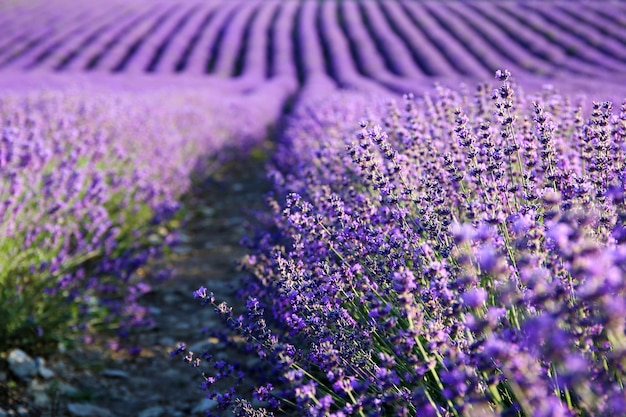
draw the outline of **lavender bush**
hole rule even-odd
[[[241,317],[202,287],[193,295],[213,307],[267,365],[265,379],[254,391],[256,405],[237,396],[235,387],[219,392],[217,382],[229,375],[242,382],[232,366],[187,352],[185,359],[200,367],[205,358],[202,388],[224,408],[232,407],[237,415],[390,416],[618,416],[626,414],[626,395],[623,388],[626,351],[625,318],[625,178],[626,102],[587,102],[549,89],[534,94],[526,93],[510,79],[509,71],[497,71],[497,86],[482,85],[472,94],[442,88],[419,99],[408,96],[399,104],[391,101],[383,112],[373,100],[351,101],[344,96],[323,107],[301,107],[288,124],[272,170],[276,191],[265,228],[246,242],[252,251],[242,264],[252,273],[242,292],[247,308]],[[370,120],[352,124],[368,107]]]
[[[64,89],[39,92],[35,89],[27,92],[5,92],[0,99],[0,266],[0,351],[16,346],[35,350],[79,334],[86,337],[93,328],[113,329],[122,337],[135,327],[149,325],[151,321],[147,309],[140,305],[139,298],[150,289],[151,280],[165,278],[164,274],[147,275],[145,265],[175,242],[174,228],[179,224],[180,198],[189,188],[194,176],[204,177],[223,161],[246,153],[265,137],[261,125],[269,118],[233,99],[225,100],[217,107],[210,96],[164,90],[151,93],[125,94],[101,89],[81,92]],[[233,127],[231,114],[256,118],[256,123]],[[252,95],[245,98],[255,103],[259,99]],[[266,111],[272,107],[266,97]]]

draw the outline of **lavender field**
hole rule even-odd
[[[625,416],[626,410],[626,6],[620,2],[516,2],[381,0],[240,0],[26,1],[0,0],[0,387],[0,417],[16,415],[129,416],[201,415],[272,416],[546,416]],[[247,171],[265,161],[250,186],[265,209],[246,212],[247,231],[239,245],[246,255],[230,258],[241,270],[225,280],[236,287],[236,298],[223,299],[216,279],[199,279],[185,301],[171,318],[186,325],[188,337],[169,336],[157,317],[159,288],[183,288],[187,282],[176,256],[185,248],[189,220],[227,225],[243,223],[232,204],[216,219],[200,197],[207,184],[219,184],[226,170]],[[138,412],[120,405],[113,388],[96,396],[62,395],[46,401],[32,386],[56,387],[64,381],[23,365],[32,358],[68,358],[96,340],[106,340],[101,356],[125,354],[124,368],[155,347],[137,342],[148,331],[170,344],[152,366],[186,362],[186,389],[196,393],[201,407],[176,402],[181,379],[160,378],[158,394]],[[209,270],[225,259],[195,259]],[[147,399],[149,387],[126,396]],[[203,323],[206,310],[216,319]]]
[[[0,42],[0,66],[1,70],[137,74],[142,73],[186,76],[213,76],[228,79],[249,88],[278,77],[300,85],[322,78],[332,87],[369,90],[379,89],[398,93],[419,92],[439,79],[478,81],[491,77],[496,68],[506,67],[519,77],[547,77],[564,81],[575,86],[588,85],[608,91],[619,84],[626,71],[623,7],[619,2],[552,2],[504,3],[497,5],[480,2],[351,1],[334,2],[259,0],[233,1],[119,1],[82,3],[70,0],[55,0],[47,2],[5,2],[2,6],[2,38]],[[540,86],[543,78],[534,81]]]

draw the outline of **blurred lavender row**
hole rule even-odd
[[[32,85],[26,85],[25,78],[17,73],[19,88],[3,90],[0,100],[0,237],[0,309],[3,318],[0,330],[1,346],[38,346],[55,341],[85,327],[118,328],[122,335],[136,326],[150,325],[150,318],[137,299],[150,289],[150,279],[165,277],[158,273],[150,278],[140,269],[174,243],[180,199],[190,188],[193,179],[204,179],[226,161],[244,157],[263,141],[280,113],[288,91],[279,86],[241,93],[225,92],[216,87],[194,88],[157,87],[149,81],[113,79],[109,76],[79,80],[63,78],[42,86],[40,78],[30,78]]]
[[[305,0],[284,2],[276,0],[206,1],[182,0],[178,1],[84,2],[55,0],[47,2],[6,2],[0,5],[0,69],[20,71],[173,74],[227,78],[249,86],[277,78],[286,79],[288,83],[303,84],[324,77],[335,87],[369,90],[378,88],[400,93],[420,93],[422,85],[436,79],[466,80],[470,84],[489,76],[498,68],[507,67],[521,77],[536,77],[539,82],[569,82],[576,78],[584,81],[585,88],[607,91],[622,84],[626,71],[626,10],[620,2],[610,1],[600,3],[555,1],[545,5],[541,2],[495,3],[475,1],[454,2],[370,0],[324,1]]]

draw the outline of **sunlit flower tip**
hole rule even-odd
[[[506,69],[504,70],[500,70],[500,69],[495,72],[495,78],[499,80],[500,81],[508,81],[511,75],[510,71]]]
[[[232,307],[228,306],[229,305],[225,302],[221,302],[215,309],[215,311],[219,314],[223,316],[230,316],[232,313]]]
[[[486,290],[482,288],[475,288],[471,289],[463,294],[462,299],[464,304],[471,308],[477,308],[481,306],[486,302],[488,295]]]
[[[206,288],[203,286],[201,286],[201,287],[194,291],[193,294],[194,299],[197,298],[202,298],[202,299],[206,298],[207,294],[207,288]]]
[[[257,298],[251,297],[247,300],[247,301],[246,305],[248,310],[256,311],[259,307],[259,302]]]
[[[266,401],[270,398],[271,392],[274,388],[272,384],[271,383],[267,383],[266,385],[261,386],[256,389],[255,390],[253,394],[259,401]]]
[[[205,287],[201,286],[200,288],[193,293],[194,299],[199,298],[201,299],[203,306],[204,304],[213,303],[215,301],[213,292],[209,293]]]
[[[332,384],[333,389],[336,393],[341,394],[347,393],[353,391],[353,385],[356,379],[352,376],[345,378],[340,378]]]
[[[316,393],[316,386],[315,382],[311,381],[310,383],[304,384],[299,387],[297,387],[295,391],[296,397],[302,400],[310,398],[314,398]]]

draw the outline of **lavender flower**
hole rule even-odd
[[[598,103],[585,121],[583,111],[553,89],[525,94],[507,70],[496,73],[500,86],[479,89],[475,97],[438,87],[434,96],[406,97],[402,104],[360,101],[344,95],[316,111],[302,103],[288,123],[274,161],[277,199],[272,201],[274,220],[250,245],[254,262],[245,264],[251,274],[241,293],[247,297],[247,320],[233,318],[224,306],[218,305],[233,329],[245,335],[273,372],[274,398],[303,415],[422,415],[445,416],[478,415],[617,415],[622,412],[624,351],[624,251],[620,240],[623,164],[608,164],[608,160],[621,161],[620,149],[609,147],[605,138],[609,131],[621,142],[619,123],[608,104]],[[359,112],[371,120],[359,124]]]

